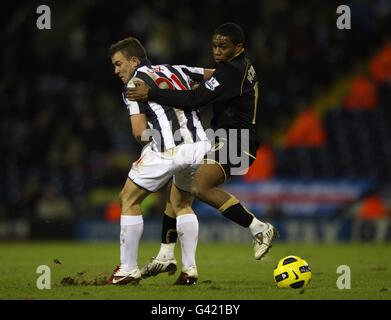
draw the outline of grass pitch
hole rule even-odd
[[[166,274],[144,280],[137,286],[117,286],[105,285],[104,281],[119,262],[119,243],[37,242],[33,243],[0,243],[0,299],[10,300],[19,299],[89,299],[178,300],[194,299],[223,300],[237,299],[242,300],[296,299],[391,299],[391,246],[383,244],[296,244],[276,242],[264,261],[253,260],[252,244],[221,244],[199,243],[197,254],[198,269],[200,278],[197,285],[188,287],[178,287],[172,285],[179,273],[171,277]],[[273,279],[273,270],[279,259],[292,254],[304,258],[312,267],[312,280],[307,290],[277,289]],[[351,290],[339,290],[336,285],[339,275],[336,268],[340,265],[348,265],[351,270]],[[39,290],[36,285],[39,275],[36,268],[41,265],[48,265],[51,271],[51,290]],[[143,266],[158,250],[160,244],[143,242],[140,247],[139,256],[139,266]],[[176,247],[176,257],[180,261],[179,246]]]

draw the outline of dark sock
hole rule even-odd
[[[237,203],[224,210],[222,213],[223,216],[244,227],[249,227],[254,217],[254,216],[249,213],[240,203]]]
[[[169,217],[167,214],[163,214],[162,230],[161,237],[161,243],[167,243],[165,244],[171,243],[175,243],[177,240],[176,222],[176,218]]]

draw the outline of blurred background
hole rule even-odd
[[[391,2],[387,0],[355,1],[292,1],[284,0],[262,1],[214,0],[198,2],[161,0],[155,1],[113,1],[81,0],[76,2],[60,1],[45,1],[51,10],[51,30],[39,30],[36,26],[38,1],[11,4],[1,13],[0,134],[0,240],[19,239],[64,238],[84,240],[117,239],[119,234],[119,215],[118,194],[125,181],[132,162],[138,158],[140,148],[132,137],[127,112],[121,98],[122,83],[115,77],[108,53],[111,44],[128,36],[135,36],[145,45],[150,59],[155,64],[165,63],[212,67],[211,36],[215,28],[226,21],[241,24],[245,32],[247,52],[252,59],[260,80],[260,110],[257,115],[258,133],[262,143],[257,159],[246,176],[234,178],[223,187],[236,195],[261,219],[273,221],[280,230],[282,240],[323,241],[391,241]],[[207,241],[244,241],[248,235],[240,228],[225,220],[209,206],[196,202],[194,207],[200,218],[200,239]],[[150,196],[143,205],[146,220],[144,239],[159,239],[161,215],[164,208],[165,191]],[[339,30],[336,25],[337,8],[341,3],[351,8],[351,30]],[[207,128],[209,115],[202,117]]]

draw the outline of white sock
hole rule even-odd
[[[180,241],[181,245],[182,259],[182,264],[184,270],[192,266],[196,266],[195,258],[196,250],[198,239],[198,234],[199,224],[197,218],[197,216],[193,213],[182,215],[177,217],[177,229],[178,237]]]
[[[250,225],[249,228],[253,236],[254,236],[259,233],[267,230],[267,224],[261,221],[254,217],[253,220]]]
[[[161,243],[160,251],[159,252],[157,256],[158,259],[165,260],[169,260],[174,259],[174,255],[175,243],[171,243],[165,244],[167,243]]]
[[[143,232],[143,215],[133,216],[125,215],[121,215],[121,219],[120,246],[120,256],[121,264],[120,268],[126,271],[130,271],[137,268],[138,248],[140,239]]]

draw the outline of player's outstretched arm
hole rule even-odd
[[[149,89],[146,85],[140,85],[135,88],[129,88],[125,95],[129,100],[138,101],[146,101],[148,100],[157,102],[161,104],[172,106],[179,109],[188,110],[197,109],[215,102],[229,99],[240,94],[241,90],[242,78],[240,74],[231,68],[227,67],[215,71],[211,79],[201,84],[197,89],[184,91],[176,90]]]
[[[126,96],[129,100],[136,101],[147,101],[148,99],[149,87],[144,81],[137,80],[135,83],[136,87],[129,87]],[[204,69],[204,77],[203,75],[204,80],[209,80],[212,76],[215,70],[216,69]]]

